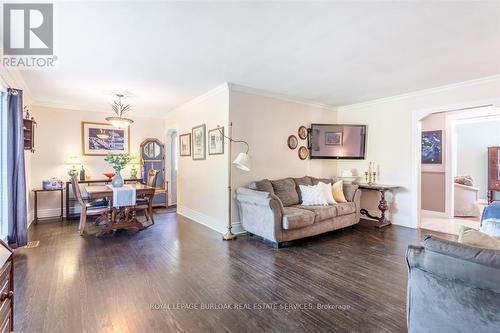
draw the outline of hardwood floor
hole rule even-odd
[[[420,231],[397,226],[381,229],[373,228],[370,222],[364,221],[355,227],[296,242],[294,246],[276,250],[253,237],[240,237],[234,242],[222,242],[220,234],[174,213],[157,214],[156,225],[135,234],[123,233],[103,238],[90,235],[79,237],[76,222],[59,222],[41,223],[30,228],[30,241],[39,240],[39,247],[15,250],[15,332],[292,332],[406,332],[405,316],[407,271],[404,255],[408,244],[417,244],[423,235]],[[244,309],[201,309],[202,306],[235,306],[237,304]],[[317,309],[317,303],[331,309]],[[198,307],[198,309],[180,309],[184,306]]]

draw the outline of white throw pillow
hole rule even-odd
[[[332,205],[337,203],[334,198],[333,195],[332,189],[332,185],[331,183],[327,183],[319,182],[318,185],[322,188],[323,194],[324,197],[327,203]]]
[[[491,236],[500,237],[500,219],[494,218],[490,218],[483,220],[481,223],[480,231]]]
[[[321,205],[323,206],[328,205],[323,193],[323,188],[318,184],[319,185],[311,186],[299,185],[299,186],[301,193],[302,201],[302,205],[312,206],[315,205]]]

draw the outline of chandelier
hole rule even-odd
[[[115,127],[120,128],[126,128],[134,122],[130,119],[123,116],[130,110],[131,106],[128,104],[123,104],[121,100],[124,96],[123,94],[116,94],[118,101],[113,101],[112,108],[116,115],[116,116],[108,117],[104,118]]]

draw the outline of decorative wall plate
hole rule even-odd
[[[307,138],[307,134],[308,132],[306,127],[304,126],[300,126],[298,130],[298,135],[300,139],[305,140]]]
[[[292,150],[296,149],[298,145],[298,140],[296,136],[294,135],[290,135],[287,140],[288,147]]]
[[[305,160],[308,157],[309,153],[308,149],[304,146],[301,146],[298,151],[298,155],[301,160]]]

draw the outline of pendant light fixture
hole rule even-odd
[[[113,101],[112,108],[116,115],[112,117],[105,117],[106,121],[110,122],[114,127],[121,128],[126,128],[132,124],[133,120],[124,117],[126,113],[130,110],[131,106],[128,104],[123,104],[121,100],[125,95],[119,93],[115,95],[118,97],[118,101]]]

